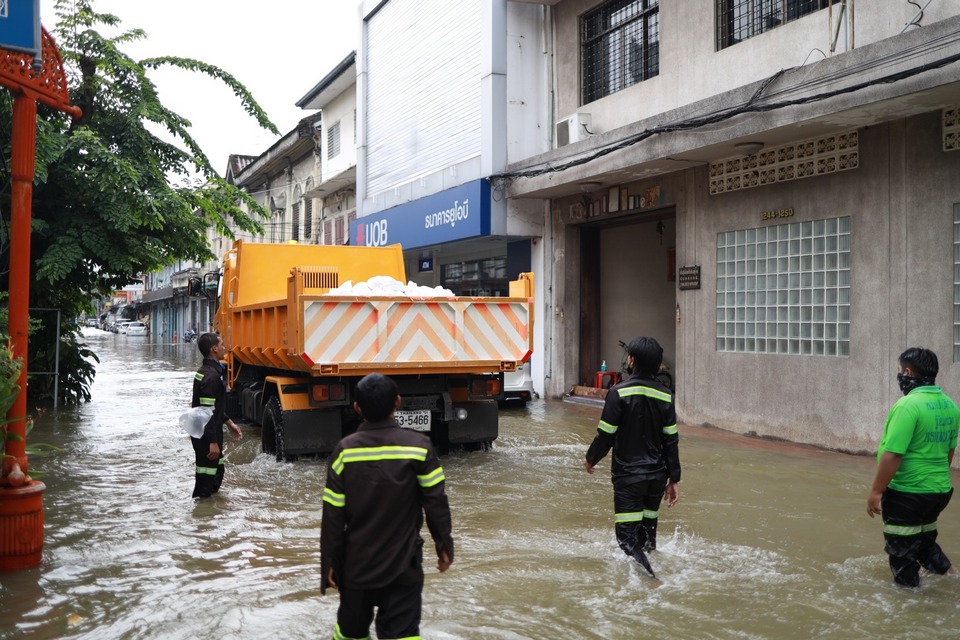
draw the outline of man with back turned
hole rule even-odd
[[[662,348],[654,338],[637,337],[627,345],[628,363],[631,375],[608,390],[597,433],[585,456],[584,469],[592,474],[597,463],[613,448],[611,469],[614,488],[615,528],[617,540],[622,550],[635,559],[653,576],[652,570],[644,552],[655,549],[659,507],[666,493],[668,507],[672,507],[679,499],[679,484],[681,473],[678,449],[678,433],[672,392],[654,378],[662,362]]]
[[[953,490],[950,475],[950,466],[957,443],[960,408],[934,383],[939,369],[937,355],[929,349],[915,347],[906,350],[899,356],[898,384],[904,396],[897,401],[889,412],[878,449],[878,466],[867,503],[867,513],[872,517],[882,514],[885,548],[895,583],[907,587],[918,587],[920,583],[919,567],[937,574],[954,574],[955,570],[937,542],[937,518],[950,501]]]
[[[341,592],[334,638],[340,640],[367,638],[376,607],[376,630],[379,640],[419,637],[422,591],[424,580],[421,529],[424,517],[435,545],[440,573],[450,567],[454,557],[450,512],[444,488],[445,475],[428,436],[399,427],[392,417],[401,400],[394,380],[375,372],[364,377],[356,386],[354,408],[364,420],[356,432],[343,438],[331,454],[323,500],[321,531],[321,594],[330,586]]]

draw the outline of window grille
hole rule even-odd
[[[311,238],[312,233],[313,215],[313,199],[309,197],[305,199],[304,214],[304,224],[303,237],[308,239]]]
[[[718,352],[734,352],[829,356],[850,356],[850,260],[851,220],[849,216],[717,233],[716,347]]]
[[[659,71],[659,0],[616,0],[604,4],[582,17],[580,23],[581,36],[582,100],[584,104],[591,102],[658,75]]]
[[[795,20],[808,14],[828,7],[830,0],[717,0],[718,49],[722,49],[775,28],[787,22]]]
[[[295,241],[300,241],[300,202],[293,204],[292,209],[292,228],[291,239]]]
[[[340,122],[338,121],[330,126],[327,131],[327,149],[328,159],[331,159],[340,154]]]

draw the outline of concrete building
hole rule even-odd
[[[356,217],[356,166],[357,162],[356,145],[357,116],[356,101],[356,52],[352,52],[296,103],[299,108],[323,112],[318,132],[320,164],[320,175],[312,189],[304,194],[305,198],[315,199],[320,203],[318,233],[314,236],[319,244],[334,244],[341,245],[347,243],[349,225]]]
[[[540,29],[530,29],[544,71],[532,80],[542,91],[541,127],[552,134],[552,148],[510,164],[491,184],[501,184],[508,203],[538,204],[543,210],[544,261],[534,266],[544,292],[542,303],[544,386],[552,397],[590,380],[601,362],[620,363],[618,340],[649,334],[661,341],[676,382],[677,409],[682,420],[841,449],[874,451],[888,407],[900,396],[895,379],[897,354],[910,345],[930,347],[940,355],[940,383],[956,396],[960,388],[960,83],[960,2],[885,2],[883,8],[838,0],[690,0],[662,4],[654,0],[546,0],[522,5],[536,8]]]

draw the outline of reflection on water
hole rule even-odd
[[[680,504],[662,511],[658,551],[650,555],[661,582],[654,582],[618,550],[613,533],[611,488],[607,474],[585,475],[580,462],[597,424],[599,408],[542,401],[504,409],[500,437],[490,453],[454,453],[443,458],[458,544],[456,562],[447,574],[428,573],[424,599],[423,637],[439,639],[616,638],[955,638],[960,628],[960,579],[926,576],[919,592],[893,587],[883,554],[880,522],[866,517],[865,502],[874,460],[681,426],[681,449],[684,477]],[[91,404],[40,416],[32,437],[63,447],[65,451],[30,463],[45,472],[46,544],[41,568],[0,575],[0,638],[329,638],[338,597],[319,595],[319,532],[325,460],[280,464],[259,451],[259,429],[248,425],[244,442],[229,444],[227,474],[222,493],[209,501],[192,502],[192,450],[175,419],[189,403],[191,377],[199,361],[195,345],[153,345],[137,339],[97,332],[88,339],[101,358]],[[948,554],[960,560],[960,505],[954,504],[940,518],[941,541]]]

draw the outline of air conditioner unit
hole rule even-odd
[[[555,138],[557,147],[561,147],[584,139],[590,135],[588,131],[591,124],[591,115],[587,113],[576,113],[561,119],[556,124],[556,133]]]

